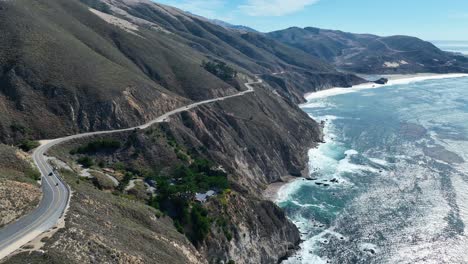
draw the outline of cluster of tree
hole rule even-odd
[[[213,164],[209,161],[204,159],[196,159],[190,166],[181,165],[175,168],[169,177],[157,176],[152,178],[156,180],[157,184],[158,194],[149,202],[152,206],[160,210],[171,217],[174,221],[177,229],[184,234],[196,245],[203,241],[208,234],[212,219],[209,218],[208,213],[201,204],[191,201],[196,192],[205,192],[211,189],[221,192],[229,187],[229,183],[225,172],[213,168]]]
[[[73,155],[77,154],[81,154],[94,153],[101,151],[114,151],[119,148],[121,147],[121,143],[119,141],[111,139],[99,139],[101,140],[97,140],[90,142],[85,145],[79,147],[69,152]]]
[[[224,62],[217,60],[215,61],[203,61],[202,66],[204,69],[213,74],[224,81],[232,81],[236,76],[237,78],[237,71],[235,70]]]
[[[40,146],[40,143],[38,141],[30,140],[26,139],[26,140],[21,141],[18,147],[24,151],[26,151],[26,152],[36,148]]]
[[[87,168],[92,167],[94,164],[94,160],[87,156],[83,156],[85,157],[81,157],[76,161],[84,167]]]

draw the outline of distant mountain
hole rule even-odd
[[[219,25],[226,28],[231,29],[237,30],[241,32],[246,32],[259,33],[258,31],[252,28],[246,26],[240,25],[234,25],[227,22],[220,20],[214,19],[210,21],[213,23]]]
[[[445,73],[448,72],[468,72],[468,61],[465,57],[442,51],[433,44],[414,37],[404,36],[397,36],[383,37],[367,34],[356,34],[333,30],[327,30],[311,27],[303,28],[293,27],[288,29],[272,32],[267,34],[269,37],[300,49],[314,56],[333,64],[337,67],[343,70],[361,73],[404,73],[427,72]]]

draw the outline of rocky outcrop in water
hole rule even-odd
[[[375,81],[374,82],[374,83],[383,85],[387,84],[389,80],[386,78],[381,78]]]

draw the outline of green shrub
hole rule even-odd
[[[209,232],[210,226],[210,221],[208,217],[208,212],[201,205],[197,204],[195,204],[192,209],[191,212],[192,229],[192,234],[191,239],[194,244],[197,244],[205,239]]]
[[[184,234],[184,229],[182,225],[181,225],[179,221],[175,220],[174,222],[174,226],[175,226],[177,231],[182,234]]]
[[[164,214],[160,211],[158,209],[155,213],[155,215],[158,219],[164,216]]]
[[[22,150],[27,152],[40,146],[40,143],[38,141],[30,140],[22,140],[18,146]]]
[[[115,170],[120,171],[124,171],[126,169],[126,165],[122,162],[118,162],[114,164],[113,167]]]
[[[189,156],[184,153],[180,151],[177,151],[176,155],[179,160],[183,161],[187,161],[189,160]]]
[[[229,242],[230,241],[233,239],[232,233],[227,230],[223,230],[226,238]]]
[[[94,153],[98,152],[103,151],[109,152],[114,151],[121,147],[121,143],[119,141],[111,139],[99,139],[101,140],[96,140],[88,143],[85,145],[71,151],[70,153],[73,154],[83,154]]]
[[[83,167],[88,168],[94,165],[94,161],[89,157],[87,156],[83,156],[85,157],[81,157],[76,161],[83,166]]]
[[[25,175],[30,178],[36,181],[40,180],[41,178],[41,174],[37,169],[33,168],[27,168],[25,171]]]
[[[231,232],[229,231],[228,220],[227,220],[223,217],[219,217],[216,222],[217,224],[222,230],[225,236],[228,241],[231,241],[233,237]]]
[[[231,67],[230,67],[224,62],[217,60],[213,61],[203,61],[202,66],[204,69],[216,76],[224,81],[232,81],[237,75],[237,71],[236,71]]]
[[[10,125],[10,129],[14,132],[17,132],[23,135],[26,135],[31,133],[31,130],[23,125],[18,123],[14,123]]]
[[[133,173],[129,172],[125,172],[124,178],[120,182],[118,187],[116,188],[120,191],[124,191],[125,189],[125,188],[134,177]]]
[[[83,146],[79,147],[71,152],[73,154],[80,154],[93,153],[101,151],[112,151],[117,149],[120,148],[121,144],[120,142],[112,139],[101,139],[103,140],[98,140],[90,142],[87,144]]]

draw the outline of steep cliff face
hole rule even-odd
[[[198,150],[200,155],[205,155],[219,164],[229,173],[236,194],[227,195],[225,207],[212,201],[208,206],[212,215],[223,215],[228,220],[227,229],[232,235],[232,240],[227,239],[223,231],[215,228],[200,249],[212,264],[220,260],[234,260],[238,263],[274,263],[291,252],[299,243],[299,234],[296,228],[275,204],[262,200],[261,193],[268,183],[280,181],[283,176],[292,175],[297,176],[306,175],[306,151],[322,139],[321,128],[291,102],[269,90],[258,88],[252,97],[244,97],[215,104],[215,105],[184,113],[173,119],[163,128],[179,142],[183,142],[188,148]]]
[[[349,87],[367,82],[367,81],[353,74],[333,73],[309,73],[305,72],[301,73],[295,72],[288,72],[284,71],[276,74],[265,74],[261,77],[274,89],[281,95],[289,99],[298,104],[305,103],[304,94],[337,87]]]
[[[255,196],[235,195],[231,194],[227,199],[227,205],[223,207],[212,202],[207,205],[210,209],[213,215],[223,215],[228,220],[225,228],[212,228],[212,234],[206,240],[204,244],[200,249],[207,258],[210,263],[218,263],[222,260],[233,260],[237,263],[247,264],[252,263],[277,263],[282,259],[291,254],[298,246],[300,242],[300,235],[296,228],[286,217],[283,211],[271,201],[264,201]],[[230,239],[226,238],[226,231],[233,236]]]
[[[220,102],[210,106],[201,107],[190,112],[184,112],[177,118],[172,119],[165,129],[175,138],[191,149],[195,149],[200,155],[204,155],[222,166],[235,177],[234,182],[242,187],[256,192],[267,184],[281,180],[282,176],[291,175],[300,176],[307,169],[305,165],[306,151],[321,139],[321,130],[318,124],[301,111],[294,103],[274,93],[271,89],[257,88],[253,94]]]
[[[218,193],[202,205],[210,220],[208,235],[201,241],[194,243],[199,255],[196,259],[210,263],[226,262],[233,260],[237,263],[275,263],[291,253],[299,245],[300,237],[297,228],[288,220],[283,211],[272,202],[263,200],[262,193],[269,183],[281,181],[284,176],[306,176],[306,151],[322,140],[321,126],[311,119],[290,100],[279,95],[265,84],[257,87],[253,93],[193,109],[172,117],[165,123],[155,125],[147,129],[70,142],[53,151],[51,155],[58,156],[65,160],[72,161],[77,159],[69,151],[99,139],[110,138],[121,143],[117,149],[93,152],[87,154],[95,163],[107,167],[123,167],[141,181],[155,174],[159,177],[172,177],[173,168],[204,158],[213,162],[218,169],[227,172],[230,188]],[[77,192],[68,225],[63,233],[53,238],[53,243],[46,245],[46,256],[56,260],[55,252],[73,249],[71,254],[87,261],[89,247],[78,246],[75,236],[85,237],[96,228],[89,224],[85,224],[79,219],[92,219],[95,215],[99,221],[110,221],[105,232],[100,232],[97,238],[115,254],[122,256],[122,244],[113,242],[118,229],[128,234],[123,222],[108,219],[117,219],[113,197],[110,202],[98,201],[90,203],[94,199],[110,199],[104,194],[97,196],[98,190],[90,191],[83,187],[90,185],[82,183],[78,186],[74,182],[73,187]],[[127,253],[137,259],[146,259],[149,255],[154,259],[163,259],[162,252],[149,252],[128,247]],[[155,240],[145,239],[141,233],[132,233],[132,244],[142,243],[149,247],[160,247]],[[138,195],[136,190],[130,189],[122,194],[139,201],[141,211],[144,206],[140,203],[147,203],[148,195]],[[132,214],[127,221],[137,221],[144,229],[151,221],[147,215]],[[175,242],[185,246],[192,256],[197,256],[180,236]],[[108,207],[108,213],[101,217],[88,212],[95,212],[104,207]],[[103,260],[111,258],[103,250],[92,253]],[[126,203],[126,210],[132,210],[136,204]],[[24,254],[14,260],[27,260]],[[175,230],[170,221],[167,230]],[[152,230],[156,237],[162,230]],[[123,184],[122,177],[116,174],[116,178]],[[67,181],[75,181],[72,177],[67,177]],[[159,263],[154,260],[144,263]],[[159,189],[156,185],[156,198]]]

